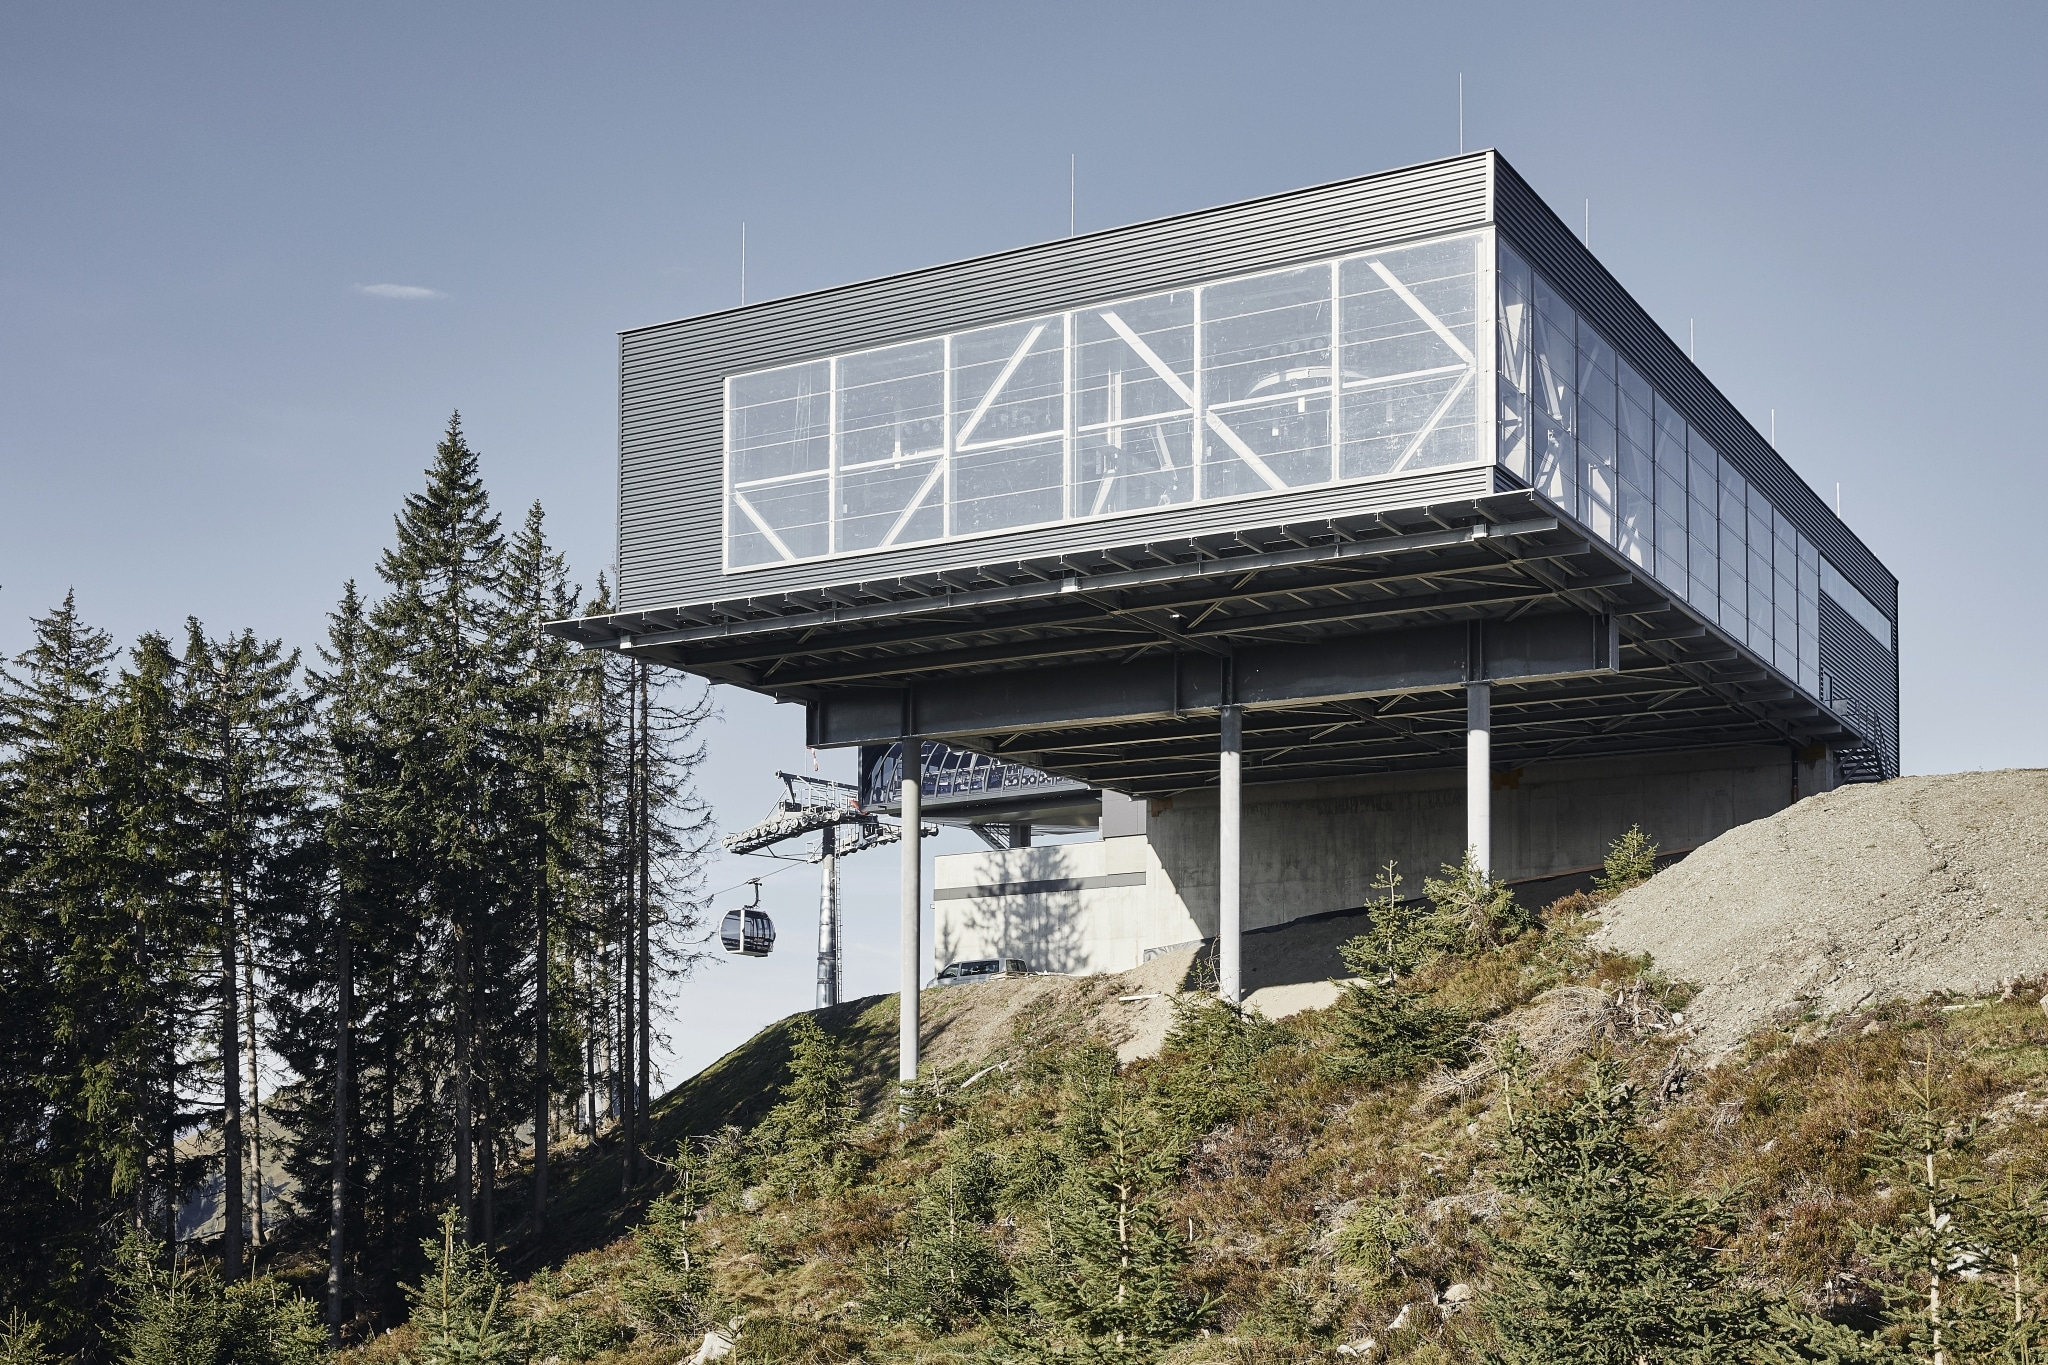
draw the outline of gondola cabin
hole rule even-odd
[[[725,951],[743,956],[765,957],[771,952],[775,941],[776,933],[772,920],[766,912],[752,908],[730,910],[724,917],[719,932]]]

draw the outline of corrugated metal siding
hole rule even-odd
[[[993,539],[960,541],[728,575],[722,570],[722,380],[731,374],[1328,257],[1380,244],[1480,227],[1487,221],[1491,156],[1481,153],[627,332],[621,338],[619,597],[622,609],[637,610],[921,572],[1271,522],[1301,501],[1293,515],[1399,505],[1492,491],[1486,470],[1445,471],[1406,480],[1172,509],[1165,513],[1054,526]],[[1384,500],[1398,481],[1401,502]]]
[[[1899,774],[1899,700],[1895,650],[1887,650],[1828,596],[1822,593],[1820,616],[1821,668],[1830,681],[1830,704],[1837,713],[1858,723],[1873,724],[1879,733],[1874,737],[1884,760],[1885,777]]]
[[[1501,233],[1577,309],[1732,462],[1833,561],[1838,569],[1893,619],[1897,619],[1897,580],[1686,356],[1510,166],[1501,161],[1496,169],[1495,218]]]

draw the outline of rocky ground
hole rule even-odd
[[[1756,1027],[1812,1016],[1818,1019],[1888,999],[1915,1000],[1938,992],[1975,997],[2048,970],[2048,770],[2008,770],[1907,778],[1845,788],[1808,799],[1774,816],[1737,827],[1604,908],[1596,946],[1652,957],[1659,972],[1702,987],[1685,1013],[1707,1058],[1723,1056]]]

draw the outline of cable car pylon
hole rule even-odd
[[[841,917],[839,899],[839,858],[899,841],[902,828],[860,808],[857,787],[806,775],[777,772],[784,793],[768,816],[752,827],[724,837],[723,845],[734,854],[765,854],[773,857],[821,863],[820,912],[816,1002],[818,1008],[840,1003],[842,995]],[[767,956],[775,939],[774,925],[765,911],[759,910],[759,879],[754,880],[755,902],[743,910],[729,911],[721,925],[721,941],[728,951],[745,956]],[[777,846],[808,837],[813,833],[820,835],[816,850],[799,855],[772,852]],[[936,826],[925,826],[925,835],[937,835]]]

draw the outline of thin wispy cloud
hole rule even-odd
[[[420,286],[390,283],[360,284],[354,286],[355,292],[374,297],[410,301],[443,299],[449,296],[442,291]]]

